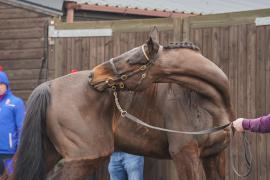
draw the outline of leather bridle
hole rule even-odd
[[[147,61],[147,63],[139,67],[133,71],[128,73],[124,74],[119,73],[116,66],[115,65],[113,57],[110,61],[109,61],[112,67],[113,71],[117,77],[114,79],[108,79],[104,82],[114,91],[115,91],[119,88],[122,89],[126,87],[125,82],[127,79],[139,73],[142,73],[140,78],[136,86],[137,87],[141,84],[146,77],[149,69],[153,64],[154,62],[154,58],[152,59],[151,60],[145,51],[144,47],[147,45],[145,44],[141,46],[142,51]]]

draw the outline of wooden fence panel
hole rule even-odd
[[[256,67],[256,27],[254,24],[250,24],[246,26],[248,26],[247,33],[247,53],[248,51],[247,60],[247,108],[247,112],[246,116],[251,118],[255,118],[256,116],[256,112],[255,101],[256,103],[255,96],[256,92],[255,91],[255,87]],[[248,138],[249,137],[251,145],[251,152],[255,160],[257,158],[256,147],[256,135],[252,134],[249,134]],[[257,179],[257,171],[253,170],[250,175],[247,179],[251,180],[253,179]],[[254,161],[254,167],[256,167],[258,163]]]
[[[219,17],[194,17],[190,18],[184,22],[184,38],[189,39],[194,42],[202,49],[202,53],[220,67],[228,76],[230,84],[230,91],[232,104],[236,113],[236,117],[242,117],[253,118],[264,115],[269,113],[269,75],[269,50],[270,44],[269,30],[270,26],[255,26],[254,19],[241,24],[237,21],[237,17],[234,19],[237,23],[228,22],[226,17]],[[231,160],[229,157],[229,149],[227,149],[226,179],[234,180],[243,179],[254,180],[269,179],[270,175],[268,170],[270,165],[269,152],[269,135],[263,134],[247,133],[251,143],[251,149],[253,157],[253,169],[250,175],[246,178],[241,178],[235,175],[231,168]],[[245,171],[245,163],[243,153],[242,139],[240,138],[240,134],[237,134],[233,141],[233,152],[236,156],[234,163],[241,173]],[[217,20],[223,21],[224,18],[224,23],[219,23]]]
[[[270,47],[270,26],[267,26],[266,29],[266,33],[265,37],[266,41],[265,61],[265,68],[266,72],[265,77],[266,75],[265,87],[266,91],[265,98],[266,104],[265,108],[265,112],[270,112],[270,92],[269,94],[270,86],[270,79],[269,81],[270,73],[270,55],[269,51]],[[266,149],[266,158],[267,156],[266,169],[268,174],[267,175],[267,179],[269,179],[270,177],[269,168],[270,170],[270,136],[268,135],[267,134],[266,145],[265,143]]]
[[[256,38],[257,46],[256,61],[257,59],[256,66],[256,73],[255,77],[256,77],[255,83],[256,81],[256,86],[255,90],[256,92],[255,96],[256,102],[256,116],[261,116],[265,114],[266,108],[266,91],[265,87],[266,83],[266,73],[265,68],[266,60],[265,56],[267,52],[266,45],[266,26],[262,26],[257,28],[257,33]],[[257,138],[257,160],[256,158],[257,165],[257,179],[263,180],[267,179],[267,175],[269,170],[266,169],[267,165],[265,164],[270,163],[270,161],[268,162],[267,163],[266,151],[267,145],[266,147],[267,142],[266,140],[267,136],[258,133]]]

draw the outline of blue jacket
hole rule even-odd
[[[1,100],[0,101],[0,154],[15,154],[19,140],[20,135],[25,115],[25,109],[24,102],[19,98],[13,95],[10,89],[9,84],[8,78],[4,72],[0,72],[0,83],[6,84],[7,86],[7,90],[5,94]]]

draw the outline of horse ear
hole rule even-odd
[[[149,38],[147,41],[147,44],[148,50],[150,57],[154,57],[157,52],[158,52],[159,48],[158,32],[157,28],[156,27],[156,26],[151,30]]]
[[[150,32],[149,37],[153,38],[151,39],[157,42],[158,44],[159,42],[159,34],[158,29],[155,25]]]

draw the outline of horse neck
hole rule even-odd
[[[142,116],[146,118],[147,114],[148,114],[149,108],[153,107],[155,105],[157,93],[157,84],[153,84],[143,91],[131,92],[124,92],[120,95],[124,97],[122,97],[120,102],[125,105],[125,108],[130,112],[137,115]]]
[[[208,112],[204,110],[201,106],[201,95],[187,88],[182,87],[179,85],[175,84],[171,84],[167,89],[165,93],[166,98],[163,99],[165,99],[163,104],[160,105],[164,108],[161,108],[162,112],[163,115],[164,113],[164,118],[166,115],[166,121],[178,121],[180,126],[186,130],[194,130],[203,128],[208,127],[212,124],[214,120]]]

